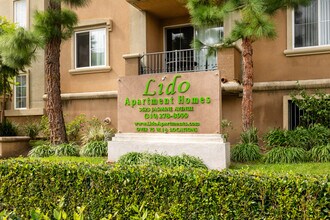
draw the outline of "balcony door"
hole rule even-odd
[[[166,71],[170,72],[200,71],[217,69],[217,65],[216,50],[212,51],[207,48],[202,48],[201,50],[195,51],[192,49],[191,45],[194,38],[200,41],[204,45],[213,45],[221,42],[221,40],[223,37],[223,27],[207,27],[195,28],[192,26],[184,26],[180,27],[170,27],[165,29],[165,44],[166,52],[165,61]]]

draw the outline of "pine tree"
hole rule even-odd
[[[240,18],[235,24],[229,36],[223,42],[219,42],[218,47],[226,47],[239,40],[242,40],[243,76],[242,118],[242,123],[243,131],[247,130],[253,126],[253,100],[252,96],[253,78],[253,61],[252,57],[253,53],[253,42],[262,39],[274,39],[276,36],[276,30],[272,18],[277,10],[287,7],[296,7],[300,5],[308,5],[311,0],[188,0],[187,7],[192,17],[192,21],[196,26],[207,25],[212,25],[222,23],[230,13],[239,13]]]
[[[2,97],[0,122],[3,123],[5,119],[5,115],[4,114],[7,96],[11,97],[10,96],[12,92],[12,86],[11,86],[14,82],[14,77],[25,71],[25,67],[30,66],[32,61],[35,57],[35,52],[39,44],[38,39],[33,33],[15,25],[16,24],[11,23],[3,17],[0,17],[0,90],[3,97]]]
[[[35,15],[35,30],[44,39],[45,57],[45,71],[47,99],[46,104],[46,109],[50,125],[50,139],[53,144],[59,144],[68,142],[66,132],[61,100],[60,77],[60,49],[62,41],[66,40],[72,36],[74,28],[78,21],[77,15],[72,11],[66,8],[62,8],[62,3],[74,7],[81,7],[86,6],[89,0],[49,0],[45,11],[37,11]]]

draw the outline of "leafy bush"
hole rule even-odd
[[[41,117],[40,126],[40,133],[42,137],[49,139],[50,135],[49,119],[46,115],[44,115]]]
[[[41,128],[40,123],[34,122],[29,122],[23,126],[24,134],[28,136],[33,140],[36,139],[36,138],[41,130]]]
[[[18,130],[16,126],[14,124],[7,120],[4,120],[4,122],[0,124],[0,136],[17,136]]]
[[[258,145],[251,143],[242,143],[235,145],[231,150],[231,158],[233,161],[240,162],[258,161],[261,157],[260,149]]]
[[[107,156],[107,142],[101,141],[92,141],[90,142],[89,142],[83,146],[80,152],[80,155],[85,156],[94,157],[98,157]]]
[[[115,129],[109,127],[102,123],[98,118],[94,117],[93,118],[87,121],[86,124],[86,128],[82,137],[82,140],[83,144],[87,144],[88,142],[95,141],[106,141],[111,140],[111,138],[115,132]]]
[[[79,156],[79,147],[77,145],[73,144],[63,144],[55,146],[55,156]]]
[[[30,139],[29,144],[32,148],[42,145],[51,145],[50,141],[46,140],[31,140]]]
[[[86,207],[84,214],[86,219],[100,219],[116,212],[116,219],[129,219],[142,209],[141,213],[148,212],[148,219],[152,219],[157,213],[161,213],[164,219],[284,219],[327,219],[329,215],[329,208],[330,176],[277,175],[273,174],[267,176],[234,171],[217,171],[213,170],[176,168],[170,169],[165,167],[147,166],[116,167],[90,165],[81,163],[55,164],[49,162],[10,160],[0,161],[0,203],[1,209],[8,210],[16,209],[16,213],[24,219],[29,219],[30,210],[40,208],[41,212],[53,214],[58,199],[64,197],[63,206],[68,215],[68,219],[73,219],[73,213],[77,207]]]
[[[258,145],[258,132],[257,128],[253,127],[249,129],[248,130],[241,133],[240,136],[240,140],[242,144],[254,144]]]
[[[66,130],[68,138],[69,141],[73,141],[78,142],[80,141],[80,133],[84,126],[86,121],[86,116],[82,114],[76,117],[71,121],[66,124]]]
[[[299,92],[291,95],[293,103],[295,103],[299,108],[301,110],[305,113],[300,117],[300,125],[306,127],[306,128],[314,124],[320,124],[326,127],[330,128],[330,94],[326,94],[323,92],[318,91],[314,94],[310,95],[304,90],[303,90]],[[300,96],[301,98],[298,97]]]
[[[308,161],[309,155],[308,157],[308,152],[301,148],[290,147],[284,148],[286,147],[276,147],[267,152],[263,160],[267,163],[299,163]]]
[[[283,146],[283,147],[287,145],[287,137],[286,139],[287,134],[287,130],[283,130],[278,128],[271,130],[265,134],[264,139],[266,143],[267,146],[273,148],[271,147],[276,147]]]
[[[294,130],[289,130],[274,129],[268,132],[264,137],[264,139],[268,147],[272,148],[275,147],[295,147],[302,148],[306,150],[311,150],[314,146],[325,145],[330,142],[330,129],[319,124],[315,124],[308,128],[298,127]]]
[[[55,154],[55,150],[53,146],[46,144],[42,144],[44,145],[40,145],[35,147],[31,150],[29,151],[28,156],[33,157],[46,157],[53,156]]]
[[[311,149],[310,154],[311,161],[316,162],[330,162],[330,144],[327,145],[314,147],[315,148]]]
[[[187,155],[175,156],[171,156],[158,154],[144,153],[132,152],[124,155],[120,157],[117,163],[120,165],[142,165],[159,166],[174,167],[178,167],[182,166],[188,168],[207,168],[205,164],[203,163],[201,159],[191,156]]]

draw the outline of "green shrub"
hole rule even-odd
[[[91,141],[84,145],[80,151],[80,155],[83,156],[94,157],[98,157],[107,156],[107,142],[103,141]]]
[[[246,143],[242,143],[234,146],[231,150],[231,158],[233,161],[240,162],[258,161],[261,157],[260,149],[258,145],[251,143],[244,144]]]
[[[267,147],[273,148],[274,147],[295,147],[302,148],[306,150],[309,150],[316,146],[325,145],[330,143],[330,129],[318,124],[314,124],[308,128],[298,127],[294,130],[289,130],[274,129],[268,132],[264,137]]]
[[[79,146],[78,146],[74,144],[63,144],[55,146],[55,156],[79,156]]]
[[[310,155],[311,161],[316,162],[330,162],[330,144],[327,145],[315,147],[312,150],[311,148]]]
[[[49,139],[50,135],[49,119],[46,115],[44,115],[41,117],[40,126],[40,135],[45,138]]]
[[[266,133],[264,137],[264,141],[266,142],[267,147],[271,147],[269,148],[276,147],[283,146],[283,147],[287,145],[287,137],[286,139],[287,134],[287,130],[283,130],[278,128],[275,128]]]
[[[205,164],[203,163],[201,159],[188,155],[175,156],[171,156],[158,154],[142,153],[132,152],[124,155],[120,157],[117,163],[122,166],[125,165],[144,165],[159,166],[174,167],[178,167],[182,166],[188,168],[207,168]]]
[[[115,129],[110,127],[107,125],[101,122],[98,118],[94,117],[93,118],[87,121],[86,123],[86,127],[83,133],[82,138],[82,143],[85,144],[92,141],[107,141],[111,140],[112,137],[115,132]]]
[[[32,140],[36,139],[36,138],[41,130],[41,128],[40,123],[34,122],[29,122],[23,126],[23,130],[25,135],[29,136]]]
[[[286,147],[288,148],[282,147],[276,147],[267,152],[263,160],[267,163],[299,163],[308,161],[309,155],[308,157],[308,152],[303,149],[304,148]]]
[[[257,128],[253,127],[249,129],[248,130],[241,133],[240,136],[240,140],[242,144],[254,144],[258,145],[258,132]]]
[[[4,120],[4,122],[0,124],[0,136],[17,136],[18,130],[16,126],[14,124],[7,120]]]
[[[46,144],[42,144],[44,145],[40,145],[35,147],[31,150],[29,151],[28,156],[33,157],[46,157],[53,156],[55,154],[55,150],[53,146]]]
[[[80,133],[84,126],[86,121],[86,116],[82,114],[77,116],[73,119],[73,120],[67,123],[66,124],[66,129],[68,140],[71,141],[79,142],[80,140]]]
[[[314,124],[320,124],[328,128],[330,128],[330,94],[326,94],[323,92],[318,91],[314,94],[309,94],[304,90],[303,90],[291,95],[293,103],[294,103],[298,106],[301,111],[302,109],[304,113],[300,118],[300,125],[306,127],[306,128]],[[297,98],[300,96],[302,98]]]
[[[155,213],[161,213],[162,219],[298,219],[327,219],[329,215],[330,176],[280,175],[272,174],[267,176],[234,171],[223,171],[179,168],[171,169],[165,167],[147,166],[116,167],[90,165],[81,163],[55,164],[47,162],[33,161],[7,160],[0,162],[0,208],[6,210],[16,209],[16,213],[24,219],[29,219],[30,210],[38,208],[51,216],[56,208],[58,199],[63,198],[63,209],[68,215],[68,219],[73,219],[73,213],[77,207],[86,207],[84,213],[86,219],[100,219],[116,213],[116,219],[130,219],[140,211],[140,219],[143,212],[148,212],[148,219],[154,219]]]
[[[30,139],[29,144],[32,148],[42,145],[51,145],[50,141],[46,140],[31,140]]]

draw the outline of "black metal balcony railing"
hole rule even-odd
[[[217,60],[216,55],[212,56],[207,56],[207,49],[196,50],[192,49],[187,49],[185,50],[180,50],[151,53],[144,54],[141,58],[141,62],[140,75],[145,74],[169,73],[188,72],[208,71],[217,69]]]

